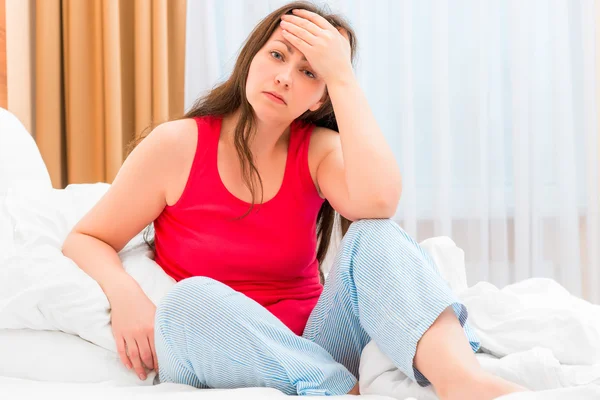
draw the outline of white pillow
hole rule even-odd
[[[21,123],[13,114],[0,107],[0,193],[5,193],[7,188],[14,187],[39,187],[50,188],[52,186],[49,174],[34,140]]]
[[[455,244],[451,238],[446,236],[440,236],[427,239],[421,242],[420,245],[432,258],[441,276],[445,280],[456,295],[459,295],[468,289],[465,264],[465,254],[463,250]]]
[[[0,195],[0,220],[9,221],[13,226],[0,229],[0,239],[10,241],[0,244],[0,248],[10,249],[5,256],[0,256],[0,329],[58,330],[74,334],[111,351],[117,351],[110,326],[109,304],[100,286],[71,260],[63,255],[61,249],[64,240],[74,225],[102,196],[108,188],[109,184],[84,184],[70,186],[63,190],[54,189],[28,188],[10,189],[5,196]],[[153,302],[157,303],[175,283],[151,258],[152,254],[144,242],[140,231],[119,254],[125,268],[134,278]]]
[[[142,381],[122,364],[117,354],[88,342],[76,336],[56,331],[38,331],[23,329],[25,330],[0,330],[0,376],[43,381],[81,383],[109,382],[119,386],[129,386],[152,385],[156,373],[151,371],[146,380]]]

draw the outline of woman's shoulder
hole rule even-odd
[[[339,133],[331,129],[325,127],[315,126],[311,134],[309,148],[309,153],[311,157],[317,161],[321,160],[332,151],[342,147]]]
[[[197,121],[193,118],[185,118],[181,119],[173,120],[158,125],[152,132],[151,135],[160,136],[162,140],[174,144],[180,143],[182,141],[196,140],[197,130]]]
[[[163,146],[163,149],[171,151],[173,155],[177,157],[187,155],[193,155],[197,146],[199,129],[202,129],[201,124],[207,119],[203,117],[201,118],[184,118],[165,122],[157,126],[151,133],[148,138],[155,136],[155,140],[159,146]]]
[[[157,126],[151,133],[146,140],[154,136],[154,145],[160,148],[161,152],[168,153],[168,164],[172,178],[166,191],[168,206],[176,203],[184,188],[194,160],[198,139],[198,127],[196,119],[190,118],[184,118],[163,123]]]
[[[311,141],[317,140],[320,141],[331,141],[331,140],[339,142],[339,132],[326,127],[318,126],[314,126],[311,135]]]

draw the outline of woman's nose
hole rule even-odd
[[[285,85],[287,87],[291,86],[291,79],[290,72],[286,70],[287,71],[281,71],[281,72],[277,74],[276,79],[277,83],[281,85]]]

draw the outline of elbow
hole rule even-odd
[[[352,215],[351,220],[368,219],[389,219],[393,218],[397,210],[401,193],[400,188],[385,188],[387,189],[372,194],[369,199],[365,201],[362,205],[356,207],[355,211]]]
[[[382,218],[392,218],[396,213],[399,203],[401,195],[402,189],[400,177],[398,180],[390,183],[384,189],[380,191],[374,203],[377,209]]]
[[[402,186],[400,180],[391,180],[387,179],[385,183],[378,188],[373,187],[362,192],[360,197],[349,197],[346,207],[337,210],[343,216],[352,221],[363,219],[389,219],[395,216],[399,203],[402,190]]]
[[[376,204],[377,214],[382,215],[378,218],[392,218],[396,213],[398,207],[400,196],[400,191],[391,191],[391,193],[386,193],[379,196],[375,203]]]
[[[74,248],[75,250],[79,246],[78,239],[82,234],[74,228],[73,228],[66,237],[62,243],[61,250],[64,256],[69,257],[72,255]]]
[[[376,194],[373,204],[375,204],[379,214],[384,218],[392,218],[396,213],[399,203],[402,191],[401,175],[397,174],[397,179],[388,179],[386,183]]]
[[[69,254],[72,246],[71,245],[72,242],[76,233],[73,229],[66,237],[63,242],[61,246],[61,252],[62,252],[64,256],[69,257]]]

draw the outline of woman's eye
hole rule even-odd
[[[312,72],[306,70],[304,71],[308,74],[304,74],[310,78],[315,78],[314,74],[312,74]]]
[[[271,56],[276,59],[279,60],[283,60],[283,57],[279,52],[275,51],[270,51]],[[306,76],[312,79],[314,79],[316,78],[314,74],[311,72],[307,70],[304,71],[304,72]]]

